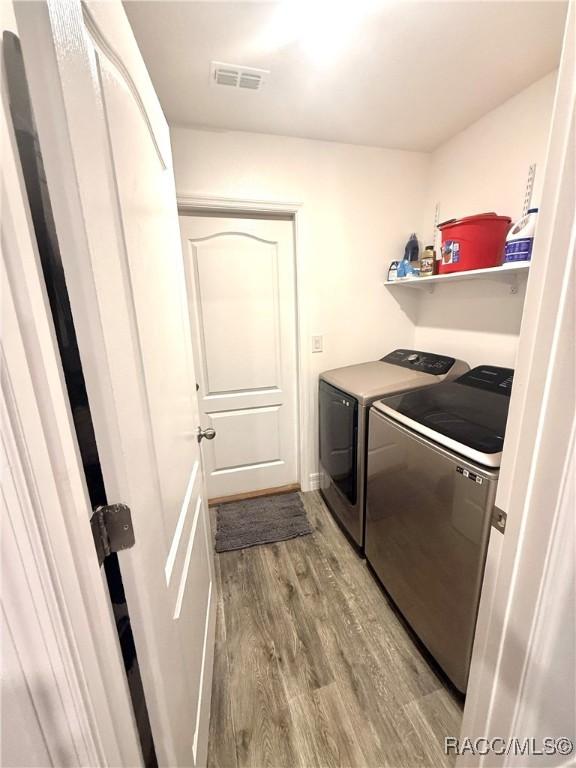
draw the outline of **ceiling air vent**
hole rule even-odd
[[[255,91],[260,90],[269,74],[270,71],[247,67],[227,64],[219,62],[211,62],[211,80],[212,84]]]

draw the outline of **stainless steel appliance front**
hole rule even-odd
[[[367,466],[366,532],[365,549],[367,558],[385,588],[408,622],[454,684],[462,693],[466,690],[472,647],[498,472],[481,467],[444,449],[391,420],[376,409],[371,408]]]
[[[364,545],[365,510],[365,464],[369,409],[374,401],[387,395],[414,390],[457,377],[468,370],[468,364],[450,357],[412,350],[397,349],[380,360],[326,371],[321,374],[319,384],[319,452],[320,490],[333,515],[361,552]]]

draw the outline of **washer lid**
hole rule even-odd
[[[364,405],[379,397],[386,395],[420,387],[424,387],[444,378],[417,370],[412,370],[396,365],[380,361],[376,361],[330,370],[321,374],[321,379],[335,387],[355,397]]]
[[[381,412],[442,445],[482,464],[491,467],[499,467],[503,444],[513,377],[513,370],[492,366],[481,366],[468,372],[455,381],[442,383],[436,386],[389,397],[376,403],[374,407]]]

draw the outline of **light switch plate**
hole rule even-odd
[[[314,353],[323,352],[323,337],[320,335],[312,336],[312,352]]]

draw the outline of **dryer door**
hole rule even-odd
[[[357,452],[358,430],[358,400],[321,380],[319,386],[320,461],[327,474],[352,505],[357,504]]]

